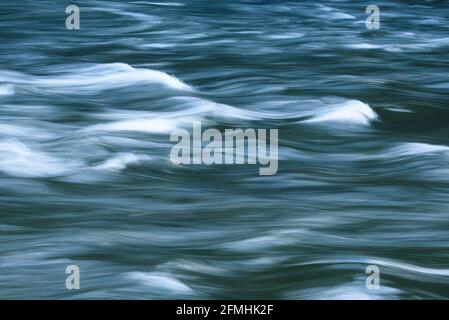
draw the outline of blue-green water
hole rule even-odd
[[[2,1],[0,5],[0,298],[79,299],[156,299],[161,298],[230,299],[380,299],[449,298],[449,24],[448,1],[375,1],[381,11],[381,30],[367,31],[365,7],[371,3],[363,1],[201,1],[174,0],[169,2],[75,1],[81,10],[81,29],[66,30],[66,1]],[[195,119],[214,128],[279,128],[279,172],[273,176],[258,176],[258,166],[178,166],[170,163],[170,132],[175,128],[188,128]],[[81,273],[81,290],[66,290],[66,266],[78,265]],[[365,267],[376,264],[380,270],[380,290],[367,290]]]

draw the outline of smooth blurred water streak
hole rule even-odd
[[[365,27],[367,1],[172,1],[75,1],[81,11],[80,30],[66,30],[65,1],[2,1],[0,10],[0,298],[125,299],[189,298],[272,299],[376,299],[449,298],[448,128],[449,8],[447,1],[376,1],[381,11],[381,30],[371,31]],[[258,166],[174,166],[169,159],[171,129],[190,127],[195,119],[213,128],[279,128],[279,173],[269,177],[258,176]],[[81,290],[65,289],[65,267],[75,264],[81,269]],[[365,267],[374,264],[381,269],[381,290],[367,290]]]

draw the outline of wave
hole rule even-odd
[[[168,2],[164,3],[160,2],[153,2],[139,1],[135,1],[134,4],[145,4],[159,6],[174,6],[178,7],[181,6],[185,6],[185,4],[177,2]]]
[[[430,154],[434,154],[449,153],[449,147],[440,145],[435,145],[424,143],[404,143],[404,144],[391,148],[389,154],[397,156],[407,156],[411,155]]]
[[[388,267],[395,268],[405,271],[422,274],[436,276],[442,276],[446,277],[449,276],[449,269],[440,269],[424,267],[416,265],[385,259],[368,259],[366,263],[377,265]]]
[[[285,32],[287,33],[277,34],[272,34],[265,36],[265,38],[270,39],[277,40],[294,39],[298,39],[304,37],[305,35],[304,33],[294,32]]]
[[[93,118],[105,120],[114,120],[112,122],[91,125],[81,130],[85,132],[116,132],[125,131],[147,133],[165,133],[183,126],[191,126],[192,121],[198,121],[222,123],[228,119],[236,119],[246,121],[275,120],[292,120],[310,118],[299,122],[303,123],[312,123],[331,122],[354,124],[368,124],[379,117],[368,105],[356,100],[351,100],[325,107],[321,106],[322,102],[316,100],[304,101],[303,104],[296,102],[284,110],[278,104],[274,106],[266,104],[266,110],[258,110],[246,109],[216,102],[202,98],[190,96],[167,97],[162,102],[166,107],[163,112],[157,112],[122,110],[107,108],[104,112],[93,114]],[[317,112],[314,108],[322,109]]]
[[[126,274],[126,277],[131,280],[137,281],[141,284],[155,290],[159,293],[160,292],[167,292],[174,294],[191,294],[195,292],[188,286],[176,278],[169,274],[164,272],[147,272],[149,273],[141,272],[131,272]]]
[[[330,18],[334,20],[346,20],[348,19],[353,20],[357,18],[354,16],[343,12],[333,12],[329,15],[329,19]]]
[[[324,17],[328,19],[335,20],[348,19],[353,20],[357,18],[354,16],[341,11],[335,8],[320,4],[318,4],[318,9],[329,13],[322,17]]]
[[[169,132],[175,129],[177,126],[175,119],[162,119],[135,119],[119,121],[114,122],[110,123],[93,125],[86,128],[82,131],[88,132],[103,131],[113,132],[128,131],[146,133],[162,133]]]
[[[322,264],[350,264],[359,263],[365,265],[376,265],[381,266],[387,268],[394,268],[414,273],[418,273],[427,275],[440,276],[449,276],[449,269],[441,269],[425,267],[397,261],[389,259],[375,258],[363,258],[359,259],[355,258],[356,259],[326,259],[307,262],[295,264],[297,266],[324,265]]]
[[[174,98],[174,102],[185,107],[182,111],[177,114],[179,116],[195,115],[196,116],[210,116],[222,118],[230,118],[246,120],[260,120],[266,118],[275,118],[277,113],[268,113],[249,110],[239,108],[225,104],[219,103],[205,99],[193,97],[183,97],[181,98]]]
[[[153,24],[157,24],[161,22],[161,18],[157,16],[143,13],[143,11],[137,12],[129,11],[123,9],[127,6],[123,6],[123,4],[119,4],[112,2],[108,2],[107,4],[103,2],[99,2],[97,6],[89,8],[89,10],[93,11],[106,12],[114,14],[120,16],[128,17],[141,22],[147,25],[147,26]]]
[[[357,43],[355,44],[351,44],[347,45],[348,48],[353,49],[379,49],[384,47],[380,45],[376,45],[368,43]]]
[[[53,138],[54,136],[53,134],[47,131],[41,130],[35,127],[27,127],[19,126],[8,124],[0,123],[0,136],[14,138],[23,138],[44,139],[42,140]]]
[[[283,112],[257,111],[244,109],[224,104],[201,98],[189,96],[168,97],[161,102],[166,106],[163,112],[135,111],[136,110],[121,110],[109,108],[102,112],[91,115],[94,118],[104,120],[114,120],[108,123],[91,125],[83,129],[84,132],[97,132],[102,131],[113,132],[128,131],[146,133],[165,133],[181,126],[191,126],[193,121],[204,121],[209,123],[214,121],[221,122],[227,119],[236,119],[249,121],[253,120],[272,119],[285,119],[298,117],[297,113],[291,112],[281,113]]]
[[[360,281],[354,281],[350,283],[339,286],[327,288],[320,287],[311,289],[306,289],[291,293],[286,295],[287,300],[288,299],[324,300],[377,300],[396,299],[400,296],[401,290],[400,290],[382,285],[381,288],[375,291],[364,289],[364,279],[357,279]]]
[[[302,121],[304,123],[311,123],[332,122],[353,124],[364,125],[368,125],[374,120],[378,119],[378,115],[369,105],[357,100],[351,100],[332,106],[320,112],[320,114],[316,115],[309,119]]]
[[[107,160],[103,163],[93,168],[96,168],[94,169],[119,171],[125,169],[128,165],[132,164],[136,164],[146,160],[150,160],[151,158],[150,156],[144,155],[138,155],[131,153],[122,153],[118,155],[111,158]]]
[[[34,76],[16,72],[0,70],[0,81],[16,84],[25,85],[29,85],[53,92],[57,92],[75,94],[82,94],[87,92],[107,90],[117,88],[126,87],[139,84],[152,83],[160,84],[173,89],[180,90],[191,91],[191,87],[178,79],[163,72],[149,69],[134,68],[124,63],[114,63],[110,64],[98,64],[81,67],[71,65],[57,68],[53,66],[53,71],[57,74],[54,76]],[[74,70],[78,70],[75,72],[68,72],[65,70]]]
[[[11,139],[9,140],[0,141],[0,171],[1,171],[12,176],[28,178],[45,177],[54,177],[64,175],[77,167],[77,165],[73,163],[69,163],[65,160],[53,157],[41,151],[33,149],[20,141]]]
[[[424,38],[418,38],[413,35],[411,40],[405,43],[387,44],[373,44],[364,42],[360,43],[345,44],[344,47],[351,49],[360,50],[380,49],[389,52],[397,52],[408,51],[406,52],[415,51],[427,51],[440,48],[445,47],[449,45],[449,38],[428,39]]]
[[[130,166],[154,159],[151,156],[143,154],[136,154],[128,152],[124,152],[103,160],[103,162],[97,165],[91,166],[87,165],[88,155],[80,155],[73,159],[73,156],[68,153],[61,157],[54,156],[42,151],[35,147],[31,147],[20,141],[12,139],[0,141],[0,171],[8,175],[21,178],[60,178],[69,176],[78,181],[91,181],[102,177],[94,175],[91,170],[110,171],[120,171]],[[90,176],[84,178],[86,173]]]
[[[0,96],[9,96],[14,95],[15,92],[14,87],[13,85],[9,84],[5,85],[0,86]]]

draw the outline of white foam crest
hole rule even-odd
[[[302,263],[294,264],[297,266],[323,265],[328,264],[351,264],[358,263],[366,265],[375,265],[382,266],[386,268],[388,267],[395,268],[411,272],[437,276],[449,276],[449,269],[441,269],[425,267],[420,266],[402,262],[396,261],[390,259],[374,258],[352,258],[350,259],[328,259],[316,260]]]
[[[8,84],[0,86],[0,96],[10,96],[15,94],[14,86],[10,84]]]
[[[125,169],[128,165],[135,164],[151,159],[151,157],[144,155],[138,155],[131,153],[122,153],[107,160],[103,163],[93,168],[101,170],[106,170],[119,171]]]
[[[267,248],[281,246],[290,244],[294,242],[292,239],[296,238],[297,235],[307,231],[303,230],[284,230],[282,231],[274,232],[270,234],[253,237],[241,240],[234,241],[226,243],[222,245],[223,248],[228,249],[235,251],[242,251]]]
[[[217,103],[212,101],[201,99],[193,98],[189,101],[194,103],[195,107],[190,110],[197,114],[205,114],[209,113],[213,115],[217,116],[241,119],[250,120],[262,119],[264,117],[263,113],[237,108],[229,105]]]
[[[230,249],[238,251],[255,250],[269,247],[280,243],[281,242],[279,238],[273,235],[263,236],[252,238],[246,239],[225,244],[224,247]]]
[[[382,45],[366,43],[355,43],[353,44],[345,45],[347,48],[359,50],[363,50],[380,49],[390,52],[400,52],[403,50],[402,49],[401,45],[390,45],[392,44],[386,45]]]
[[[23,138],[37,140],[45,140],[50,139],[55,137],[55,135],[47,130],[43,130],[36,127],[27,127],[8,124],[0,123],[0,136],[5,136],[11,138]]]
[[[184,97],[182,98],[184,102],[191,106],[182,113],[186,114],[198,116],[205,116],[209,114],[213,116],[224,118],[230,118],[246,120],[278,119],[282,119],[292,117],[296,117],[297,114],[275,112],[249,110],[228,105],[214,102],[209,100],[192,97],[188,97],[186,101]]]
[[[147,133],[162,133],[169,132],[173,130],[177,127],[177,123],[176,119],[134,119],[112,122],[111,123],[92,125],[83,130],[89,132],[103,131],[112,132],[118,132],[125,131]]]
[[[371,264],[376,265],[395,268],[411,272],[416,273],[435,276],[449,276],[449,269],[440,269],[424,267],[396,261],[391,260],[387,259],[367,259],[367,263]]]
[[[320,287],[315,289],[307,289],[298,291],[287,295],[286,298],[289,299],[324,300],[375,300],[394,299],[398,299],[401,292],[400,290],[382,285],[381,288],[375,291],[371,291],[364,288],[365,282],[363,278],[358,281],[354,281],[353,283],[344,284],[340,286],[325,288]]]
[[[32,149],[20,141],[11,139],[0,141],[0,171],[13,176],[20,177],[52,177],[67,174],[74,166],[65,161],[57,158],[52,157],[43,152]]]
[[[197,261],[188,260],[184,259],[179,259],[181,260],[176,260],[165,263],[157,268],[165,268],[172,271],[174,274],[181,271],[185,271],[199,273],[208,274],[223,275],[229,271],[225,268]]]
[[[105,6],[104,2],[99,2],[97,6],[90,8],[90,10],[110,13],[122,16],[133,18],[142,22],[146,24],[153,24],[160,23],[161,19],[158,16],[146,14],[141,12],[137,12],[127,11],[123,9],[127,6],[123,6],[123,4],[111,3],[107,6]]]
[[[449,147],[447,146],[427,144],[428,143],[405,143],[390,149],[389,153],[398,156],[404,156],[424,154],[434,154],[449,153]]]
[[[158,83],[174,89],[183,90],[191,90],[191,87],[178,79],[163,72],[149,69],[134,68],[124,63],[113,63],[111,64],[103,64],[86,67],[81,68],[77,67],[77,72],[73,73],[69,73],[63,70],[57,76],[32,76],[14,72],[4,71],[0,71],[0,81],[7,81],[19,84],[26,84],[51,91],[75,93],[78,91],[74,88],[81,89],[80,93],[87,91],[98,91],[129,86],[133,84],[144,83]],[[74,69],[71,65],[67,70]]]
[[[435,49],[449,45],[449,38],[445,38],[429,39],[421,36],[421,37],[412,39],[416,42],[409,41],[405,43],[393,44],[378,46],[382,48],[387,51],[393,52],[412,51],[426,51]]]
[[[325,11],[330,12],[336,9],[333,8],[325,5],[319,4],[318,5],[319,9]]]
[[[332,19],[350,19],[352,20],[357,18],[353,16],[344,12],[340,11],[335,8],[320,4],[318,4],[318,9],[324,11],[328,12],[328,14],[326,14],[326,17]]]
[[[353,20],[357,18],[355,16],[342,12],[333,12],[328,16],[332,19],[341,20],[348,19]]]
[[[378,49],[383,47],[379,45],[376,45],[368,43],[358,43],[356,44],[351,44],[347,45],[348,48],[355,49]]]
[[[127,278],[133,280],[138,281],[139,283],[152,288],[156,290],[169,291],[172,293],[185,294],[190,294],[194,291],[188,286],[168,273],[162,272],[147,272],[149,273],[141,272],[132,272],[127,274]]]
[[[371,109],[369,105],[364,103],[357,100],[351,100],[332,106],[324,110],[319,114],[315,116],[310,119],[302,121],[304,123],[311,123],[332,122],[353,124],[364,125],[369,125],[371,121],[377,120],[378,116],[373,109]]]
[[[286,32],[288,33],[279,34],[267,35],[266,38],[276,40],[292,39],[296,39],[304,37],[305,34],[304,33],[292,32]]]
[[[165,101],[171,106],[176,106],[174,110],[166,110],[162,112],[154,112],[130,110],[108,109],[104,112],[91,115],[97,119],[108,120],[115,120],[115,122],[90,126],[84,130],[93,131],[101,130],[108,131],[130,131],[153,132],[166,132],[184,125],[191,126],[193,120],[201,120],[208,116],[233,119],[254,120],[284,118],[288,116],[297,116],[296,113],[293,115],[276,112],[264,112],[242,109],[228,105],[218,103],[205,99],[187,96],[181,97],[171,97]]]
[[[151,2],[141,1],[137,1],[132,3],[139,4],[144,4],[160,6],[185,6],[185,4],[176,2],[168,2],[164,3],[160,2]]]

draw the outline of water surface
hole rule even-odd
[[[65,1],[18,1],[1,3],[0,20],[0,298],[7,299],[161,299],[410,299],[449,298],[449,167],[449,77],[449,7],[446,1],[376,1],[381,10],[381,30],[371,32],[365,28],[365,1],[129,1],[75,1],[81,9],[81,30],[65,30]],[[175,166],[170,161],[170,132],[175,128],[190,128],[194,119],[214,128],[279,128],[279,172],[273,176],[258,176],[258,166]],[[365,289],[365,267],[374,264],[381,269],[381,290]],[[67,290],[65,268],[73,263],[81,269],[81,290]]]

